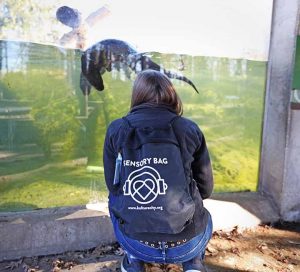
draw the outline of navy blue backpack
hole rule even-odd
[[[173,124],[179,117],[177,116],[171,120],[168,125],[161,127],[133,127],[127,118],[123,117],[126,127],[127,132],[123,145],[119,147],[119,152],[116,167],[114,184],[118,189],[118,193],[111,209],[114,214],[118,219],[126,233],[151,233],[174,234],[180,233],[187,225],[191,223],[195,209],[195,205],[189,191],[190,179],[184,170],[180,146],[173,128]]]

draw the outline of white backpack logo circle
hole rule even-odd
[[[148,204],[152,202],[156,199],[158,195],[165,195],[167,190],[168,186],[165,182],[161,177],[158,171],[152,167],[148,166],[145,166],[141,168],[130,173],[123,187],[124,196],[131,196],[133,200],[140,204]]]

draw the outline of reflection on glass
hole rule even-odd
[[[81,61],[82,52],[78,50],[64,50],[51,46],[20,42],[0,41],[0,205],[0,211],[23,210],[47,207],[74,205],[92,203],[91,191],[96,185],[92,182],[97,181],[97,200],[105,200],[107,195],[102,168],[102,148],[106,129],[111,121],[126,114],[129,108],[132,84],[135,74],[132,70],[128,80],[128,66],[111,66],[111,70],[102,75],[105,88],[102,92],[92,89],[90,95],[84,96],[80,87]],[[165,54],[151,52],[147,55],[154,62],[164,68],[184,75],[196,85],[199,94],[187,83],[176,79],[172,80],[184,104],[184,115],[196,121],[205,133],[212,158],[217,191],[255,190],[257,181],[266,63],[253,61],[210,57],[194,57],[187,55]]]
[[[110,72],[113,70],[120,71],[123,79],[125,74],[129,80],[131,77],[131,72],[139,73],[144,70],[149,69],[155,70],[163,73],[171,79],[176,79],[188,83],[198,93],[199,93],[193,82],[183,75],[177,72],[173,72],[165,69],[160,65],[153,61],[151,59],[146,53],[139,53],[130,45],[122,40],[112,39],[106,39],[97,43],[82,53],[81,62],[82,71],[81,76],[81,88],[84,94],[89,94],[91,85],[99,91],[104,91],[104,85],[102,76],[106,71]]]
[[[294,70],[293,81],[292,87],[293,89],[291,97],[291,109],[296,110],[300,110],[300,67],[300,35],[298,35],[297,40],[297,44],[295,58]],[[299,28],[299,33],[300,31],[300,26]]]

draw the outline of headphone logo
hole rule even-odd
[[[148,166],[145,166],[141,168],[130,173],[123,187],[124,196],[131,196],[133,200],[140,204],[148,204],[152,202],[156,199],[158,195],[165,195],[167,190],[168,186],[165,182],[161,177],[158,171],[152,167]]]

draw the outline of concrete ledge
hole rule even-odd
[[[113,231],[109,216],[103,212],[87,210],[84,206],[81,207],[71,207],[37,210],[39,211],[8,213],[0,213],[0,261],[11,259],[15,259],[26,256],[37,256],[60,253],[68,251],[83,250],[98,246],[100,244],[106,244],[111,243],[115,240]]]
[[[62,253],[62,252],[89,249],[102,244],[108,244],[115,241],[113,230],[107,211],[107,208],[105,204],[97,207],[102,211],[90,210],[86,209],[84,206],[46,209],[28,212],[4,213],[0,213],[0,261],[16,259],[23,257],[37,256]],[[251,227],[262,223],[271,222],[275,222],[279,220],[278,214],[269,200],[258,193],[234,193],[214,194],[212,199],[206,200],[204,204],[211,213],[213,218],[214,226],[214,230],[231,228],[237,225],[241,227]]]
[[[209,210],[212,215],[214,226],[214,230],[224,229],[228,229],[232,228],[237,225],[241,228],[247,228],[256,226],[262,223],[269,223],[276,222],[280,220],[279,214],[271,200],[257,192],[239,192],[235,193],[221,193],[213,194],[212,198],[204,201],[204,206]]]

